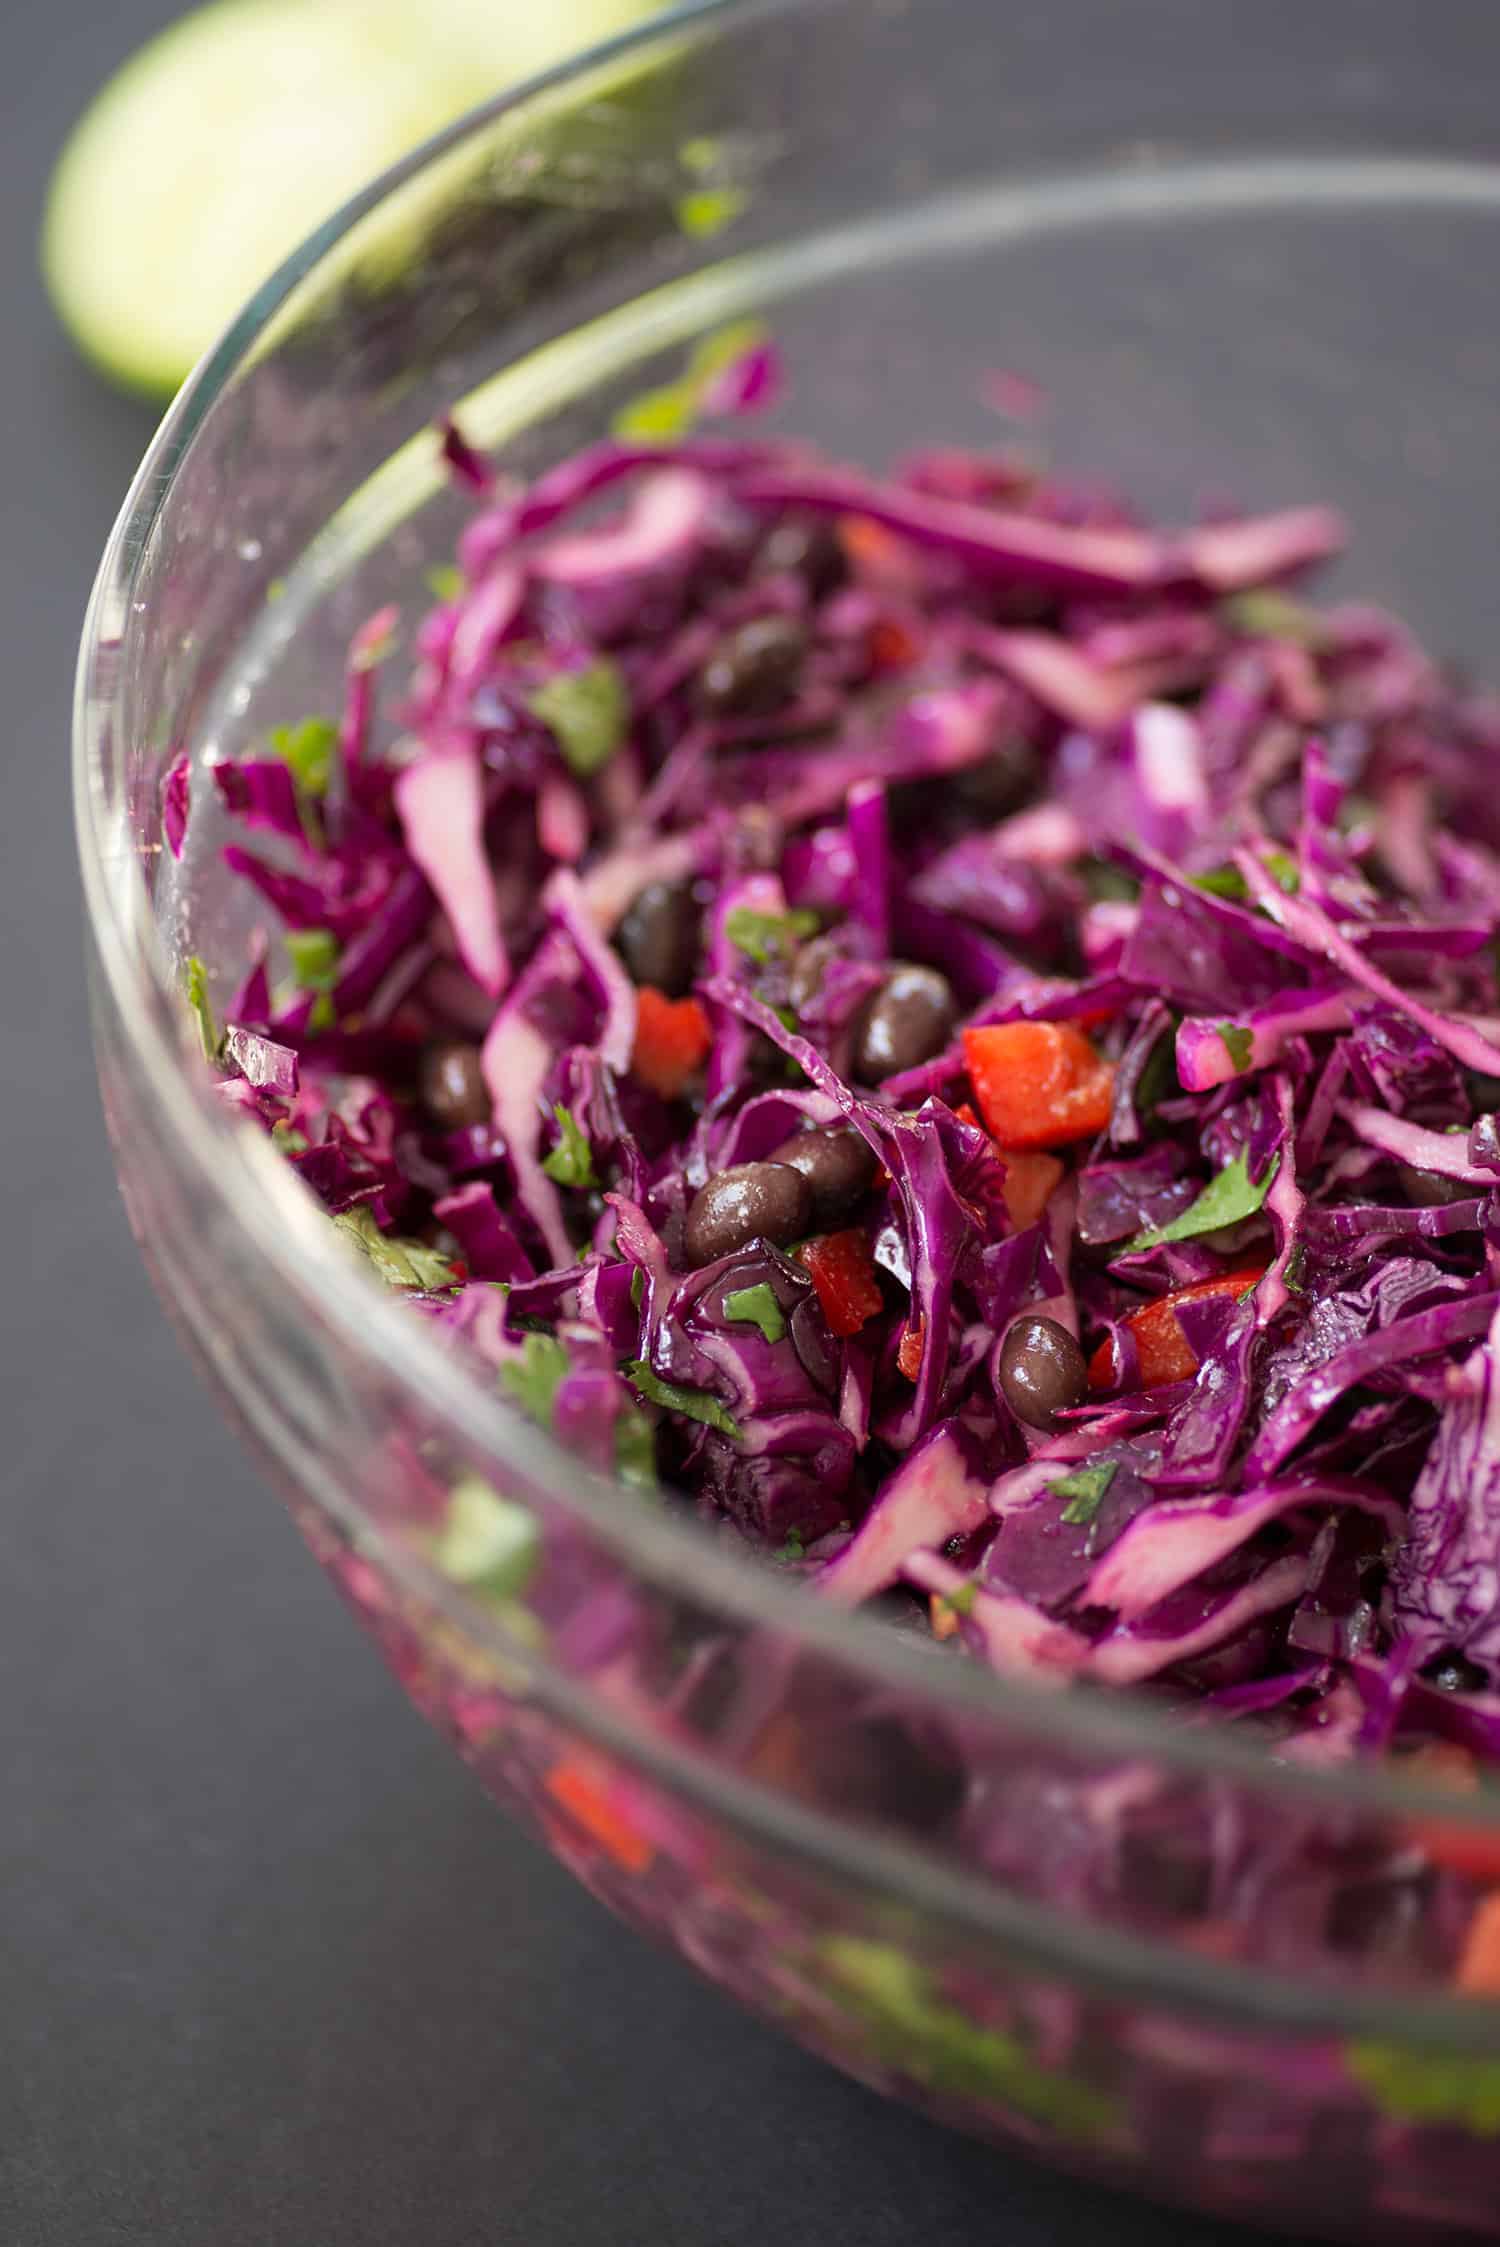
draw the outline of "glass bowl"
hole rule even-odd
[[[1492,658],[1500,169],[1491,158],[1500,15],[1347,0],[1255,18],[1229,0],[1061,0],[1029,15],[958,0],[730,0],[667,19],[470,118],[368,190],[264,288],[167,414],[105,552],[84,635],[77,707],[77,790],[100,1076],[130,1220],[186,1345],[278,1482],[311,1546],[414,1697],[496,1797],[533,1826],[596,1894],[807,2044],[936,2117],[1162,2196],[1324,2233],[1416,2239],[1500,2231],[1500,2011],[1450,1992],[1456,1935],[1407,1838],[1438,1821],[1476,1896],[1500,1879],[1500,1819],[1417,1775],[1290,1764],[1129,1695],[1035,1694],[862,1617],[835,1614],[666,1509],[642,1509],[515,1417],[350,1261],[280,1158],[216,1104],[175,987],[188,952],[229,989],[251,925],[202,811],[180,864],[161,849],[160,775],[183,744],[201,761],[329,700],[352,628],[387,599],[412,620],[463,519],[430,426],[447,409],[523,477],[603,431],[622,402],[673,373],[696,337],[750,311],[772,323],[792,384],[773,421],[875,462],[915,440],[992,443],[1017,374],[1045,390],[1054,456],[1179,519],[1226,491],[1267,507],[1317,496],[1346,510],[1355,538],[1346,582],[1408,614],[1445,655]],[[481,1598],[433,1566],[433,1520],[462,1476],[477,1475],[531,1513],[539,1560],[523,1590]]]

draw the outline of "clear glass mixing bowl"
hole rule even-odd
[[[1028,14],[961,0],[729,0],[667,21],[477,115],[370,189],[263,290],[167,415],[105,553],[84,636],[77,713],[78,804],[102,1086],[131,1221],[187,1345],[279,1482],[310,1543],[415,1697],[501,1801],[534,1824],[590,1888],[808,2044],[940,2117],[1157,2193],[1302,2228],[1417,2239],[1500,2230],[1500,2013],[1447,1991],[1446,1949],[1418,1879],[1387,1881],[1331,1924],[1325,1867],[1385,1864],[1424,1817],[1466,1831],[1476,1881],[1500,1880],[1500,1818],[1385,1773],[1289,1767],[1129,1695],[1036,1695],[785,1588],[683,1519],[623,1502],[442,1354],[421,1323],[351,1266],[270,1146],[231,1125],[189,1052],[175,963],[196,951],[229,987],[249,926],[203,812],[180,867],[161,849],[157,782],[180,744],[200,758],[328,701],[351,628],[388,598],[411,620],[462,519],[430,429],[445,408],[524,477],[602,431],[621,401],[674,370],[694,337],[752,309],[772,322],[792,378],[781,424],[873,462],[915,440],[994,441],[985,372],[1015,369],[1049,393],[1046,440],[1059,461],[1115,479],[1169,519],[1227,492],[1266,507],[1314,496],[1344,508],[1355,532],[1347,583],[1406,612],[1444,654],[1493,660],[1493,529],[1500,512],[1500,167],[1491,159],[1500,14],[1462,5],[1344,0],[1253,12],[1228,0],[1062,0]],[[483,1606],[428,1565],[434,1504],[471,1472],[533,1509],[544,1558],[523,1599]],[[1233,1872],[1260,1900],[1227,1941],[1213,1886]]]

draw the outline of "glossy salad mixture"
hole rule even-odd
[[[355,638],[338,715],[293,720],[239,760],[168,773],[163,832],[180,852],[193,788],[213,787],[241,830],[223,857],[266,903],[267,939],[218,1021],[196,962],[188,976],[225,1099],[262,1124],[356,1250],[566,1444],[622,1479],[622,1507],[659,1484],[825,1600],[878,1603],[961,1659],[1046,1680],[1129,1684],[1267,1731],[1294,1758],[1417,1751],[1466,1782],[1500,1747],[1500,1212],[1499,708],[1440,671],[1395,619],[1365,606],[1308,607],[1287,588],[1339,545],[1339,524],[1319,508],[1158,530],[1110,492],[1055,481],[1009,456],[926,450],[878,480],[782,440],[617,437],[514,489],[449,426],[443,444],[477,511],[421,622],[382,611]],[[753,341],[711,367],[715,405],[755,404],[776,371]]]

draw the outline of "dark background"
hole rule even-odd
[[[1135,2208],[934,2131],[817,2065],[622,1930],[498,1817],[411,1711],[318,1577],[290,1526],[195,1383],[149,1293],[113,1189],[87,1045],[67,777],[68,704],[77,631],[93,566],[155,416],[107,391],[74,361],[42,301],[33,252],[45,173],[90,91],[171,9],[170,0],[26,0],[9,14],[0,102],[0,689],[6,720],[2,931],[6,1282],[0,1384],[5,1543],[0,1570],[0,2239],[8,2246],[474,2247],[501,2242],[717,2247],[929,2241],[1204,2246],[1222,2230]]]

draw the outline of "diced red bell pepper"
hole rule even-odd
[[[873,668],[880,673],[906,670],[915,662],[921,651],[921,644],[914,634],[897,618],[887,616],[878,619],[871,625],[868,637],[869,657]]]
[[[897,1367],[904,1377],[915,1382],[920,1375],[925,1344],[925,1319],[919,1319],[915,1327],[910,1327],[903,1333],[897,1354]]]
[[[1055,1157],[1041,1152],[1027,1152],[1013,1148],[995,1147],[1005,1169],[1003,1193],[1008,1216],[1018,1231],[1038,1220],[1052,1193],[1064,1174],[1064,1164]],[[953,1110],[959,1119],[976,1129],[984,1129],[971,1103],[964,1101]]]
[[[628,1873],[639,1874],[648,1869],[656,1853],[652,1843],[611,1798],[607,1773],[593,1765],[592,1760],[577,1755],[563,1757],[548,1774],[545,1783],[548,1794],[610,1859]]]
[[[1191,1378],[1197,1373],[1199,1363],[1176,1316],[1177,1308],[1184,1303],[1222,1296],[1239,1297],[1265,1274],[1264,1263],[1244,1267],[1171,1292],[1142,1306],[1124,1321],[1135,1343],[1141,1386],[1151,1388]],[[1107,1338],[1095,1351],[1089,1365],[1090,1388],[1098,1391],[1114,1387],[1117,1377],[1112,1344]]]
[[[1493,1996],[1500,1994],[1500,1890],[1492,1890],[1477,1906],[1469,1926],[1455,1977],[1455,1986],[1465,1994]]]
[[[653,986],[643,985],[637,989],[637,1023],[630,1070],[638,1080],[667,1099],[679,1095],[701,1067],[713,1041],[707,1016],[700,1002],[692,996],[673,1001]]]
[[[869,1241],[863,1230],[853,1228],[804,1240],[794,1252],[814,1283],[830,1332],[841,1338],[854,1335],[885,1306]]]
[[[1032,1150],[1063,1145],[1096,1134],[1108,1124],[1112,1104],[1114,1071],[1073,1023],[1018,1022],[965,1029],[963,1044],[968,1075],[988,1130],[1001,1149]]]

